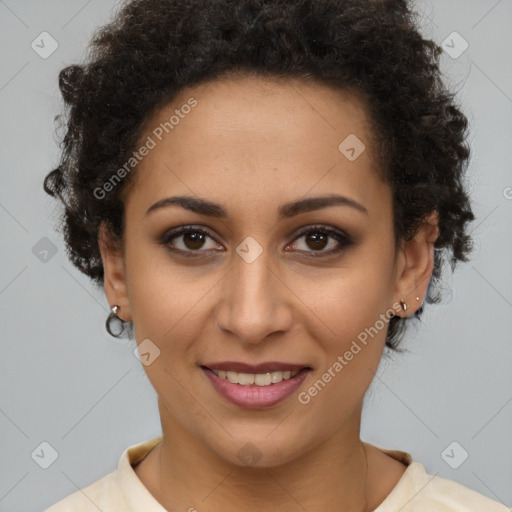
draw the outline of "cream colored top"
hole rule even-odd
[[[386,499],[372,512],[511,512],[508,507],[454,481],[427,474],[423,465],[413,461],[411,455],[402,451],[377,448],[408,466],[401,478]],[[167,512],[165,508],[152,496],[137,476],[132,466],[146,456],[153,447],[161,441],[162,435],[139,444],[130,446],[122,453],[116,470],[106,475],[95,482],[69,495],[45,510],[44,512],[114,512]]]

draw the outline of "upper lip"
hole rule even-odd
[[[254,374],[271,372],[276,371],[298,371],[304,368],[310,368],[309,366],[302,364],[296,364],[271,361],[273,362],[266,362],[255,365],[240,362],[226,361],[225,362],[211,363],[201,365],[212,370],[218,370],[233,371],[239,373],[245,373]]]

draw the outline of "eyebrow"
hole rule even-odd
[[[352,199],[338,194],[331,194],[322,196],[307,198],[294,201],[281,205],[278,210],[279,219],[289,218],[299,214],[317,210],[332,206],[347,206],[368,215],[368,211],[363,205]],[[207,216],[219,218],[228,218],[228,211],[220,204],[201,198],[190,196],[175,196],[162,199],[158,201],[148,208],[146,215],[166,207],[174,206],[178,206],[196,213]]]

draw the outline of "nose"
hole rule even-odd
[[[272,334],[285,332],[291,328],[293,318],[290,300],[292,294],[280,278],[268,256],[268,251],[264,251],[257,259],[249,263],[237,254],[234,255],[233,267],[223,280],[220,297],[216,309],[216,321],[218,328],[231,333],[241,343],[248,345],[255,345],[265,340]]]

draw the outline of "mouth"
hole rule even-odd
[[[211,370],[215,375],[228,381],[233,384],[238,384],[246,386],[252,385],[261,386],[261,387],[279,383],[294,377],[300,372],[298,371],[277,371],[261,373],[245,373],[221,370]]]
[[[254,385],[259,386],[268,386],[279,383],[294,377],[302,370],[311,370],[310,366],[289,363],[273,362],[262,363],[258,365],[249,365],[244,363],[234,362],[223,362],[221,363],[214,363],[202,366],[203,369],[209,370],[219,377],[231,383],[246,386]]]
[[[247,365],[243,363],[226,362],[206,365],[202,365],[201,368],[219,395],[230,402],[242,407],[252,408],[265,407],[276,404],[291,395],[303,382],[312,370],[311,366],[283,363],[265,363],[258,365]]]

